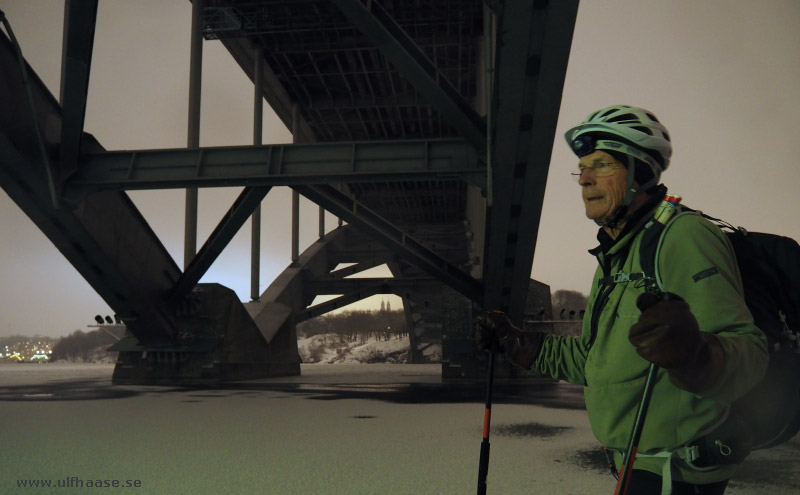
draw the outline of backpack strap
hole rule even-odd
[[[657,281],[657,266],[656,268],[657,250],[661,243],[661,239],[666,226],[652,219],[647,222],[643,228],[643,234],[641,242],[639,246],[639,256],[642,272],[628,273],[620,270],[616,273],[604,277],[599,280],[600,285],[610,285],[642,280],[643,279],[646,291],[656,293],[660,291],[660,285]]]
[[[667,225],[654,221],[652,221],[646,226],[639,249],[639,259],[643,271],[645,283],[645,291],[652,293],[658,293],[660,289],[657,276],[657,251],[661,243],[661,239]]]
[[[666,224],[657,221],[653,219],[649,221],[645,228],[639,248],[639,259],[645,282],[645,291],[657,294],[663,291],[663,287],[658,269],[658,263],[657,263],[667,227],[678,215],[685,213],[689,213],[695,211],[679,204],[676,208],[675,214],[668,219]]]

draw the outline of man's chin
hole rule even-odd
[[[588,219],[596,222],[600,222],[604,221],[606,216],[601,213],[595,212],[588,208],[587,208],[585,212],[586,216]]]

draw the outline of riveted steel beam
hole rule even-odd
[[[524,312],[545,187],[578,4],[578,0],[550,1],[505,2],[499,21],[497,63],[497,79],[495,87],[495,138],[493,154],[493,204],[487,216],[489,221],[485,255],[485,302],[487,306],[505,311],[519,325]]]
[[[252,213],[260,204],[271,188],[272,187],[246,187],[242,192],[214,230],[198,253],[194,257],[176,283],[169,297],[169,304],[177,305],[188,295],[217,258],[250,217]]]
[[[368,38],[381,52],[448,121],[466,140],[480,152],[486,149],[486,131],[485,124],[467,101],[459,94],[457,89],[442,75],[408,34],[397,24],[389,13],[376,2],[369,1],[365,4],[359,0],[333,0],[333,2],[350,22]]]
[[[98,4],[98,0],[67,0],[65,6],[64,33],[64,42],[62,58],[61,91],[62,119],[60,147],[60,174],[62,179],[70,175],[77,169],[85,118],[92,55]]]
[[[360,288],[357,290],[307,308],[295,313],[295,322],[299,323],[315,317],[323,315],[329,312],[346,306],[376,294],[387,293],[387,285],[383,282]]]
[[[361,272],[370,269],[388,262],[391,258],[387,258],[384,260],[381,259],[358,263],[347,267],[330,272],[330,276],[334,278],[341,279]]]
[[[338,182],[357,182],[427,180],[439,178],[462,178],[478,185],[485,183],[485,169],[473,148],[460,139],[373,142],[292,144],[286,145],[221,147],[216,148],[119,151],[85,154],[82,159],[79,172],[65,184],[65,196],[72,198],[84,197],[98,191],[111,190],[162,189],[194,187],[268,186]]]
[[[301,185],[292,187],[310,200],[316,203],[337,216],[367,233],[402,258],[476,302],[480,302],[483,297],[483,288],[481,283],[425,245],[350,196],[329,185]]]
[[[367,277],[340,279],[336,279],[324,277],[308,282],[308,290],[312,293],[316,295],[346,294],[378,286],[387,293],[402,295],[403,292],[435,287],[441,287],[442,284],[435,279],[428,277],[386,278]]]
[[[135,334],[140,341],[156,346],[172,344],[175,337],[175,324],[172,315],[161,306],[148,298],[148,294],[132,282],[139,273],[138,260],[131,256],[127,246],[131,241],[126,232],[114,232],[114,227],[131,224],[136,219],[122,214],[132,210],[132,203],[124,194],[112,193],[97,196],[81,204],[74,211],[69,208],[54,206],[46,183],[27,159],[23,156],[4,132],[0,132],[0,186],[37,226]],[[177,278],[178,268],[172,264],[159,278]],[[118,223],[106,223],[106,217],[99,219],[98,211],[108,215],[119,213]],[[125,248],[114,251],[108,248],[111,244],[118,248],[121,243]],[[154,247],[145,242],[140,242],[141,249]],[[153,250],[149,253],[160,260],[160,253]]]
[[[159,299],[178,279],[181,271],[127,195],[116,192],[99,193],[81,202],[53,201],[51,176],[46,165],[58,148],[59,133],[40,132],[37,122],[48,122],[48,128],[57,129],[61,126],[61,108],[42,82],[28,66],[27,75],[16,68],[22,65],[13,46],[4,36],[0,36],[0,107],[5,118],[0,118],[0,185],[125,323],[127,328],[142,342],[154,346],[172,345],[178,337],[176,317]],[[99,152],[103,149],[90,135],[82,135],[82,148]]]

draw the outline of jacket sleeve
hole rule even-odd
[[[571,384],[586,385],[585,367],[590,346],[589,344],[591,331],[590,326],[591,316],[597,294],[594,290],[590,295],[582,325],[581,337],[575,337],[550,334],[546,335],[540,352],[533,366],[534,369],[557,380],[563,380]],[[599,267],[594,276],[592,287],[597,287],[597,282],[602,273]]]
[[[724,365],[717,384],[700,396],[728,403],[743,395],[759,382],[765,373],[768,362],[766,336],[754,325],[752,316],[745,303],[741,279],[732,246],[725,235],[720,229],[697,214],[690,213],[677,216],[668,224],[658,251],[657,268],[663,290],[678,294],[686,300],[702,331],[709,332],[718,336],[724,351]]]
[[[584,368],[586,363],[587,349],[581,338],[549,334],[545,338],[539,354],[534,364],[535,369],[558,380],[564,380],[571,384],[586,385]]]

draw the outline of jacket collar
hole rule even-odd
[[[611,255],[618,253],[628,245],[635,236],[653,216],[656,208],[667,192],[667,188],[663,184],[658,186],[651,191],[647,200],[642,206],[632,213],[626,222],[626,224],[619,236],[615,240],[608,235],[604,229],[600,228],[597,234],[598,246],[590,250],[589,253],[595,256],[602,254]]]

